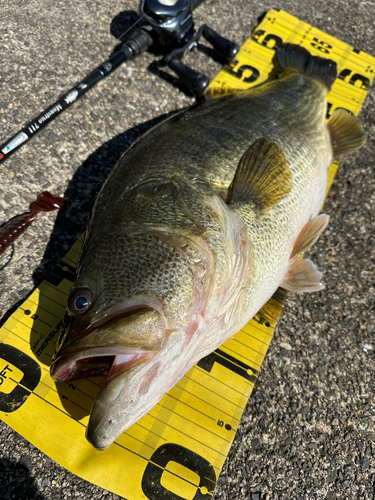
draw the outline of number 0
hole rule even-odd
[[[143,475],[142,482],[142,490],[147,499],[152,500],[184,500],[184,498],[165,488],[162,484],[162,476],[169,461],[173,461],[195,472],[200,478],[200,483],[192,500],[210,500],[216,484],[216,475],[213,466],[203,457],[189,449],[177,444],[171,443],[167,443],[160,446],[152,455]]]

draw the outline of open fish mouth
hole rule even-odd
[[[107,376],[107,382],[128,369],[151,358],[156,353],[153,351],[130,352],[123,348],[107,347],[95,348],[63,354],[56,360],[51,368],[52,375],[55,380],[61,382],[68,382],[92,376]]]
[[[72,341],[63,343],[52,361],[51,368],[51,375],[55,380],[65,382],[96,375],[107,375],[109,380],[133,366],[149,359],[162,349],[166,332],[165,321],[161,313],[151,308],[142,307],[128,311],[124,311],[116,317],[93,325],[83,335],[77,336]],[[64,327],[72,332],[73,326],[67,317]]]

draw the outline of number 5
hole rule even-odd
[[[319,38],[313,38],[313,42],[311,44],[313,47],[320,51],[324,53],[329,53],[329,50],[327,49],[332,49],[332,46],[328,44],[328,43],[318,39]]]

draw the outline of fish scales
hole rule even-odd
[[[89,440],[99,449],[104,449],[154,405],[186,372],[192,365],[242,328],[280,286],[295,292],[321,290],[320,274],[311,262],[297,258],[312,245],[328,222],[328,216],[318,214],[326,192],[328,167],[337,154],[355,150],[364,143],[364,134],[357,120],[341,110],[325,124],[327,94],[336,74],[335,63],[315,57],[297,46],[285,46],[278,50],[279,78],[254,89],[223,98],[211,99],[171,117],[138,140],[122,157],[100,192],[88,227],[78,268],[78,278],[70,294],[65,318],[51,370],[55,379],[65,381],[95,373],[95,362],[99,373],[108,373],[107,381],[93,406],[87,431]]]

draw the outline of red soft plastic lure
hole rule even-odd
[[[16,216],[11,219],[0,228],[0,255],[4,252],[6,248],[10,246],[25,230],[36,218],[38,213],[42,211],[47,212],[59,209],[65,202],[65,198],[54,196],[46,190],[38,196],[37,200],[30,205],[30,211]]]

